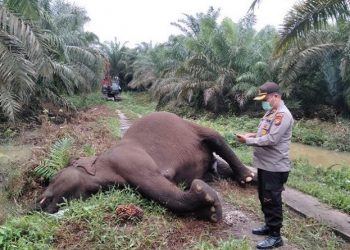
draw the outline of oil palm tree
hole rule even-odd
[[[22,104],[29,100],[28,93],[32,93],[35,88],[36,82],[40,74],[45,78],[50,79],[52,69],[49,62],[48,52],[43,41],[43,33],[30,23],[15,15],[3,5],[0,5],[0,56],[1,60],[0,69],[0,104],[3,111],[10,119],[14,119],[16,112],[20,110]]]
[[[279,54],[284,51],[299,38],[304,37],[309,31],[320,29],[331,23],[330,20],[345,19],[349,18],[350,12],[350,2],[347,0],[305,0],[295,4],[285,17],[282,25],[281,38],[276,50],[276,54]],[[254,0],[250,6],[249,11],[253,11],[257,4],[261,2],[261,0]]]
[[[255,21],[255,15],[247,15],[238,23],[234,23],[230,18],[225,18],[222,22],[218,23],[219,10],[215,10],[211,7],[206,13],[200,13],[195,16],[184,14],[185,18],[173,24],[181,30],[184,34],[169,37],[168,42],[154,47],[148,44],[138,48],[138,54],[133,65],[134,73],[133,81],[128,85],[134,88],[148,89],[158,101],[158,106],[164,105],[171,101],[174,105],[191,105],[198,109],[205,108],[216,112],[220,112],[232,107],[237,110],[245,106],[252,95],[256,93],[259,85],[264,80],[272,80],[278,76],[271,64],[271,54],[278,36],[277,31],[270,26],[258,33],[253,28]]]
[[[99,81],[102,70],[102,60],[101,53],[90,45],[92,40],[88,41],[88,34],[84,33],[83,26],[87,19],[86,14],[83,10],[60,1],[40,0],[7,0],[1,1],[0,10],[0,55],[2,63],[0,67],[0,105],[3,112],[12,121],[18,113],[24,106],[28,105],[31,98],[43,98],[63,102],[62,93],[72,93],[78,90],[87,89]]]
[[[271,67],[268,66],[272,48],[272,37],[276,40],[277,32],[271,28],[257,34],[252,28],[255,18],[252,14],[244,18],[237,24],[226,18],[219,25],[217,21],[217,13],[210,8],[207,14],[197,15],[198,19],[187,15],[188,22],[182,20],[182,24],[186,24],[190,27],[181,27],[185,34],[177,39],[177,46],[171,46],[179,50],[170,54],[185,56],[178,57],[179,61],[173,60],[171,70],[167,71],[153,86],[151,90],[161,102],[165,103],[174,99],[178,104],[185,103],[190,103],[199,109],[205,107],[217,112],[222,111],[230,107],[244,106],[252,95],[256,93],[259,80],[263,78],[267,80],[274,76],[268,72]]]
[[[327,84],[328,95],[332,101],[328,101],[329,104],[339,106],[339,101],[342,110],[350,110],[350,59],[349,37],[350,19],[350,2],[347,0],[306,0],[296,3],[285,17],[282,28],[280,33],[281,37],[275,50],[275,56],[281,64],[282,70],[279,75],[280,82],[287,88],[290,94],[295,88],[296,82],[300,86],[303,81],[300,77],[304,76],[304,78],[309,79],[311,75],[317,75],[317,72],[322,72],[322,80]],[[256,5],[261,0],[255,0],[252,4],[250,10],[254,10]],[[308,77],[304,74],[308,71]],[[326,103],[326,97],[322,101]]]

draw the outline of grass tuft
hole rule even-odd
[[[248,240],[245,239],[241,240],[233,239],[230,239],[226,240],[220,240],[215,246],[213,243],[204,241],[199,242],[194,248],[194,249],[203,250],[233,250],[231,249],[240,250],[248,250],[252,249],[250,245],[249,244]]]

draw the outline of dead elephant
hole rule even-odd
[[[64,198],[68,200],[82,197],[86,198],[102,189],[107,189],[112,186],[122,187],[128,185],[137,189],[142,195],[163,205],[170,210],[177,214],[193,216],[215,222],[219,221],[222,216],[221,204],[215,191],[202,180],[211,172],[212,166],[216,161],[215,153],[224,159],[230,166],[236,180],[243,183],[251,181],[255,175],[242,164],[220,134],[213,130],[183,119],[174,114],[165,112],[155,112],[135,121],[118,144],[114,147],[96,157],[80,158],[72,162],[70,166],[58,173],[54,178],[44,193],[40,196],[38,201],[42,210],[52,213],[58,212],[58,204],[62,203]],[[185,191],[177,187],[178,183],[187,184],[189,188]]]

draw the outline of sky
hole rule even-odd
[[[143,42],[162,43],[167,41],[169,36],[182,33],[178,28],[169,23],[176,22],[184,17],[183,14],[194,15],[201,12],[206,13],[210,6],[221,9],[219,19],[220,20],[225,17],[230,17],[235,23],[245,15],[253,0],[149,0],[65,0],[76,5],[86,9],[91,21],[85,25],[85,30],[93,32],[99,37],[101,42],[114,40],[115,37],[119,43],[125,43],[129,47],[133,47]],[[273,25],[277,28],[282,24],[284,16],[298,0],[262,0],[260,5],[256,8],[255,13],[257,16],[257,23],[255,27],[258,30],[269,24]]]

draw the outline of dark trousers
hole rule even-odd
[[[282,197],[281,195],[284,188],[283,186],[286,182],[288,178],[289,172],[272,172],[260,169],[258,169],[258,193],[262,211],[263,211],[265,219],[265,223],[271,230],[271,235],[280,235],[280,230],[282,226],[283,219],[282,208]]]

